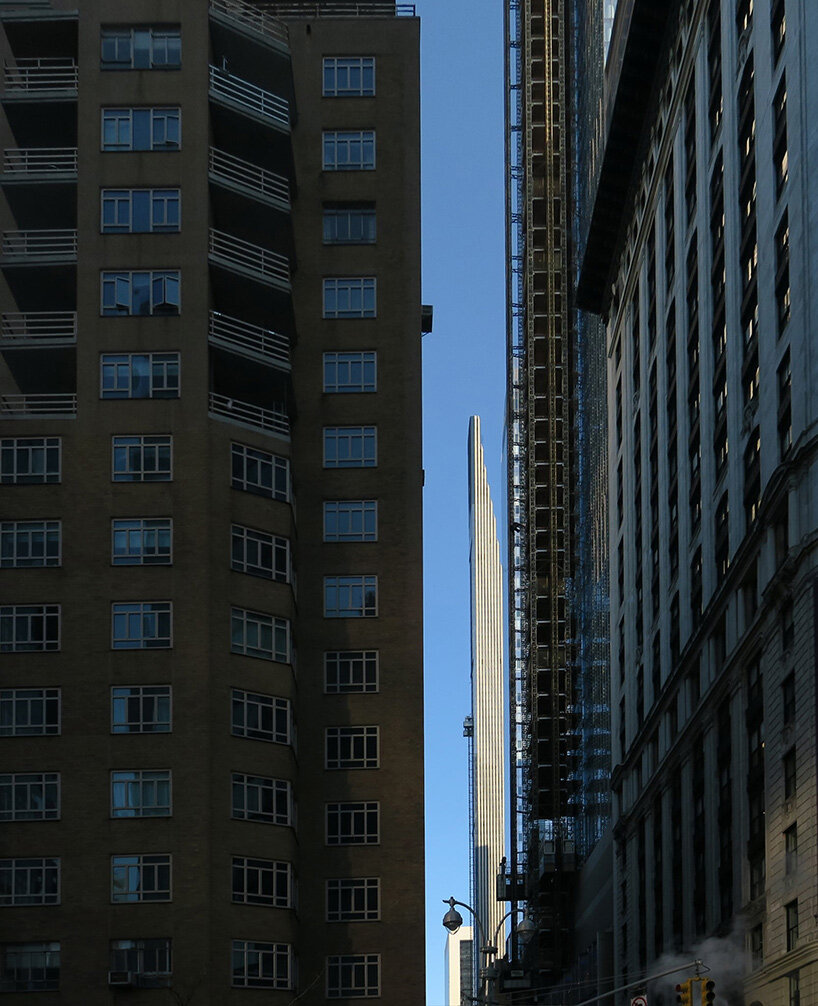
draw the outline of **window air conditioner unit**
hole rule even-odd
[[[111,986],[121,987],[132,986],[134,983],[134,976],[132,972],[128,971],[108,971],[108,984]]]

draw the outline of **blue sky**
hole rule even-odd
[[[486,456],[496,513],[502,513],[503,478],[501,457],[505,370],[505,290],[503,124],[503,4],[497,0],[418,0],[422,39],[423,301],[434,306],[434,332],[424,337],[426,712],[427,1006],[443,1006],[443,897],[468,901],[467,749],[461,725],[470,708],[469,679],[470,648],[468,554],[467,458],[468,419],[473,413],[481,415]]]

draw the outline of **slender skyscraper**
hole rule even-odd
[[[501,860],[505,855],[505,807],[506,769],[504,731],[504,700],[502,574],[495,516],[490,494],[480,434],[480,418],[473,416],[469,428],[469,501],[470,523],[472,698],[473,735],[471,773],[472,884],[476,910],[487,940],[491,940],[499,926],[505,908],[496,898],[496,878]]]

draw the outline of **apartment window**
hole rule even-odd
[[[791,951],[797,948],[799,936],[798,903],[797,899],[785,905],[785,915],[786,947],[787,951]]]
[[[32,858],[28,859],[0,859],[0,906],[49,905],[56,905],[60,903],[60,860],[56,858]]]
[[[749,862],[750,886],[750,900],[754,900],[762,896],[765,890],[766,878],[766,864],[765,857],[762,853],[761,855],[752,857]]]
[[[156,938],[152,939],[119,939],[110,941],[110,970],[115,971],[127,971],[141,976],[162,977],[169,977],[172,973],[171,939],[167,938]]]
[[[787,1006],[801,1006],[800,985],[800,971],[791,972],[787,977],[788,987],[788,995]]]
[[[100,358],[100,399],[173,399],[179,397],[180,379],[179,353],[150,353],[146,354],[102,354]]]
[[[374,769],[379,767],[379,728],[375,726],[344,726],[342,727],[328,727],[325,731],[325,769]]]
[[[376,617],[378,613],[377,604],[377,577],[368,575],[324,577],[324,618],[343,618]]]
[[[326,994],[329,999],[380,997],[380,954],[348,954],[327,957],[327,981]]]
[[[58,773],[17,773],[0,775],[0,821],[33,821],[56,820],[60,818],[60,777]]]
[[[377,466],[377,426],[353,426],[351,427],[325,427],[323,431],[324,447],[324,468],[373,467]]]
[[[0,568],[56,567],[61,565],[61,521],[0,521]]]
[[[180,231],[180,189],[101,189],[101,233],[170,233]]]
[[[380,917],[380,878],[342,878],[326,880],[327,922],[357,922],[378,921]]]
[[[784,831],[785,859],[785,873],[788,875],[796,872],[798,867],[798,844],[797,823],[795,823]]]
[[[59,735],[61,731],[61,694],[59,688],[12,688],[0,690],[0,736],[36,736]]]
[[[232,940],[232,983],[233,987],[290,989],[293,985],[292,972],[292,955],[290,945],[281,943],[266,943],[241,940]]]
[[[102,271],[101,276],[101,316],[174,316],[180,313],[180,270],[141,270],[137,271]],[[167,354],[176,355],[178,368],[178,354]]]
[[[784,798],[789,799],[795,796],[797,791],[797,769],[796,750],[793,746],[789,751],[786,752],[782,760],[783,775],[784,781]]]
[[[171,901],[171,857],[168,853],[157,855],[115,855],[111,857],[112,875],[112,886],[111,901],[117,903]]]
[[[773,0],[771,11],[771,29],[773,45],[774,66],[777,63],[783,49],[786,39],[786,19],[785,0]]]
[[[787,652],[792,648],[794,641],[794,610],[792,600],[788,600],[782,604],[780,611],[781,643],[782,651]]]
[[[330,130],[323,133],[323,169],[329,171],[364,170],[375,170],[376,140],[374,130]]]
[[[232,773],[232,817],[236,819],[249,820],[285,826],[293,824],[291,783],[286,780]]]
[[[763,925],[759,924],[750,930],[750,952],[751,962],[753,969],[760,968],[763,964]]]
[[[324,542],[332,542],[355,541],[353,542],[377,541],[378,503],[374,500],[346,500],[342,501],[324,501]]]
[[[379,844],[379,801],[360,801],[354,802],[330,803],[326,805],[326,845],[372,845]]]
[[[135,685],[131,686],[116,686],[111,688],[111,732],[115,734],[130,733],[167,733],[171,731],[172,715],[172,697],[171,686],[167,685],[152,686],[146,685]]]
[[[120,770],[111,772],[111,818],[166,817],[171,815],[171,770],[141,770]]]
[[[376,209],[374,203],[354,204],[325,204],[323,210],[323,240],[325,244],[371,244],[376,242]]]
[[[101,70],[121,69],[173,69],[181,66],[181,29],[177,26],[163,26],[161,27],[115,27],[103,28],[101,32]]]
[[[147,482],[172,480],[172,437],[168,435],[156,436],[116,436],[112,437],[112,482]]]
[[[61,479],[61,438],[32,437],[34,438],[0,438],[0,484],[38,484],[59,483]]]
[[[141,518],[137,519],[112,519],[112,565],[147,565],[168,564],[172,563],[172,521],[169,517],[156,519]]]
[[[234,524],[231,533],[231,568],[236,571],[282,582],[288,582],[290,562],[288,539],[265,532]]]
[[[232,689],[232,708],[231,731],[233,735],[283,744],[291,744],[291,705],[288,699],[236,689]]]
[[[170,601],[156,601],[154,602],[116,602],[112,604],[112,631],[111,644],[113,649],[145,649],[168,648],[172,647],[172,606]]]
[[[239,903],[265,905],[278,908],[290,908],[294,907],[292,868],[291,863],[242,857],[232,857],[232,900]]]
[[[289,498],[289,460],[242,444],[233,443],[231,447],[231,459],[232,471],[231,486],[236,489],[249,492],[269,498],[287,502]]]
[[[787,676],[782,683],[782,712],[783,722],[786,727],[795,723],[796,705],[795,676],[793,671]]]
[[[328,319],[355,319],[376,317],[376,279],[372,277],[344,277],[342,278],[324,278],[323,283],[323,318]]]
[[[373,392],[377,391],[376,370],[376,354],[373,350],[359,352],[338,352],[324,353],[323,359],[324,369],[323,391],[329,393],[346,393]]]
[[[2,945],[0,960],[0,991],[7,992],[24,992],[57,990],[59,986],[60,970],[60,942],[30,942],[28,943],[7,943]]]
[[[180,149],[181,121],[181,109],[177,107],[140,107],[102,108],[102,139],[101,150],[106,151],[159,151]]]
[[[379,687],[378,674],[378,651],[331,651],[324,654],[325,692],[329,694],[344,694],[358,692],[376,693]]]
[[[779,337],[790,321],[792,303],[789,264],[789,237],[788,214],[785,211],[775,236],[776,274],[776,308],[778,332]]]
[[[776,183],[776,194],[780,195],[788,179],[788,147],[787,124],[787,96],[786,77],[782,75],[781,81],[773,100],[774,135],[773,142],[773,160]]]
[[[290,661],[290,626],[288,620],[264,613],[238,608],[231,608],[231,652],[253,657],[285,663]]]
[[[21,652],[58,651],[60,647],[60,606],[48,604],[0,606],[0,652]]]
[[[334,56],[323,58],[323,97],[334,97],[375,96],[375,57],[356,56],[352,57],[342,57]]]

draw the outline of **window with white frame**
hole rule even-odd
[[[343,618],[376,617],[378,613],[377,577],[373,575],[352,575],[324,577],[324,618]]]
[[[241,525],[233,524],[231,531],[231,568],[236,571],[282,582],[289,582],[290,556],[289,541],[285,538]]]
[[[326,994],[329,999],[380,997],[380,954],[348,954],[327,957],[327,979]]]
[[[293,988],[293,973],[292,950],[291,945],[280,943],[271,943],[241,940],[233,940],[231,957],[232,985],[235,987],[289,989]]]
[[[172,481],[172,437],[168,435],[150,436],[135,435],[125,436],[112,436],[112,482],[123,482]]]
[[[332,277],[323,279],[323,318],[328,319],[358,319],[375,318],[377,314],[376,279],[372,277]]]
[[[102,151],[166,151],[179,150],[181,146],[181,110],[178,106],[158,107],[108,107],[102,109],[101,146]]]
[[[379,726],[334,726],[325,729],[325,769],[374,769],[379,767]]]
[[[324,468],[373,467],[377,466],[377,426],[350,426],[348,427],[325,427],[323,431],[324,453]]]
[[[169,977],[172,973],[171,938],[154,938],[152,939],[119,939],[110,941],[110,971],[126,971],[140,976]]]
[[[133,519],[112,519],[112,556],[111,560],[113,565],[147,565],[168,564],[172,563],[172,520],[168,518],[137,518]]]
[[[39,520],[35,521],[0,521],[0,568],[17,568],[56,567],[61,565],[61,521],[52,521]]]
[[[289,699],[238,689],[232,689],[231,731],[232,735],[283,744],[290,744],[292,739],[291,721],[292,723],[291,704]]]
[[[293,825],[292,785],[290,781],[237,773],[232,773],[232,817],[236,819],[249,820],[285,826]]]
[[[323,97],[334,97],[375,96],[375,57],[361,56],[346,57],[342,56],[323,57]]]
[[[350,802],[327,803],[326,808],[326,844],[331,846],[338,845],[379,845],[379,801],[354,801]]]
[[[9,688],[0,690],[0,736],[38,736],[59,735],[61,731],[61,690],[57,688]]]
[[[330,651],[324,653],[324,666],[325,692],[329,694],[345,694],[359,692],[374,693],[379,690],[378,650]]]
[[[60,858],[17,858],[15,859],[0,859],[0,906],[49,905],[56,905],[60,903]]]
[[[377,233],[377,225],[376,208],[374,203],[326,203],[323,208],[323,243],[328,244],[375,244]]]
[[[181,223],[180,214],[181,192],[179,188],[136,188],[132,189],[101,189],[101,233],[166,233],[179,232]]]
[[[231,611],[231,652],[253,657],[285,663],[290,662],[290,624],[288,620],[265,613],[234,607]]]
[[[172,719],[172,690],[170,685],[133,685],[111,687],[111,732],[116,734],[123,733],[166,733],[171,731]]]
[[[112,882],[111,899],[113,903],[128,903],[166,901],[171,901],[171,854],[156,854],[154,855],[115,855],[111,857]]]
[[[172,647],[172,604],[168,601],[135,601],[112,603],[112,649],[145,649],[168,648]]]
[[[23,438],[0,438],[0,484],[46,484],[59,483],[61,479],[61,437],[25,437]]]
[[[326,914],[328,922],[357,922],[378,921],[380,917],[380,878],[342,878],[326,880]]]
[[[101,70],[129,69],[175,69],[181,67],[181,30],[179,26],[161,26],[131,27],[127,26],[103,27],[101,31]]]
[[[261,450],[233,442],[231,449],[232,477],[230,482],[233,488],[285,502],[289,502],[290,492],[290,483],[289,460]]]
[[[0,821],[33,821],[56,820],[60,818],[60,773],[41,773],[16,773],[0,775]]]
[[[105,399],[170,399],[179,397],[180,377],[179,353],[102,354],[100,358],[100,398]]]
[[[331,352],[323,354],[323,390],[327,393],[352,393],[373,392],[377,391],[376,362],[377,353],[373,351],[358,351],[356,352]]]
[[[138,769],[136,770],[115,770],[111,772],[111,818],[164,817],[171,815],[171,770]]]
[[[102,271],[101,276],[101,316],[174,316],[180,314],[180,270],[127,270],[123,271]]]
[[[374,130],[328,130],[323,132],[323,170],[330,171],[374,170],[376,165],[376,136]]]
[[[264,905],[285,909],[294,907],[292,865],[287,862],[233,856],[232,862],[232,900],[239,903]]]
[[[47,604],[0,605],[0,652],[17,652],[58,651],[60,647],[60,605]]]
[[[7,943],[0,945],[0,992],[24,992],[58,990],[59,986],[60,972],[60,944],[57,940],[25,943]]]
[[[378,504],[376,500],[338,500],[324,502],[324,542],[373,542],[378,540]]]

